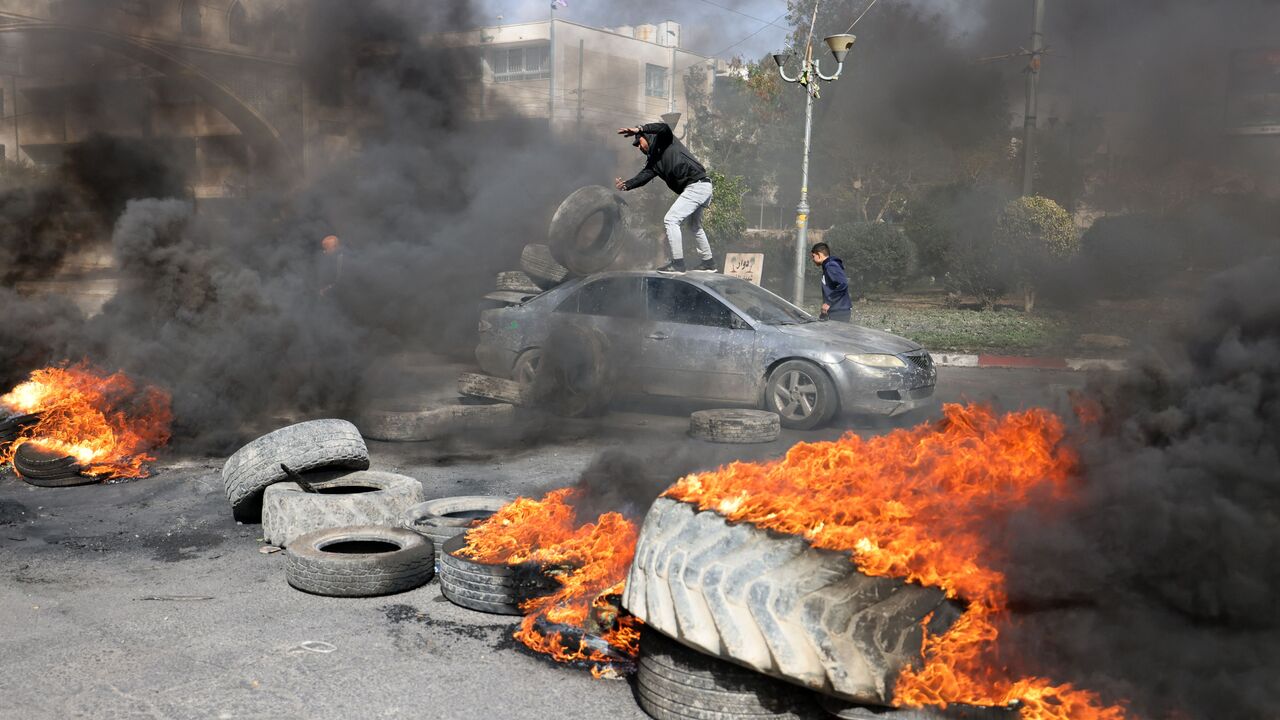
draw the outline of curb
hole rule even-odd
[[[1127,366],[1126,361],[1114,359],[1080,358],[1051,358],[974,354],[934,353],[934,365],[944,367],[958,367],[1009,368],[1084,371],[1102,370],[1111,371],[1124,371]]]

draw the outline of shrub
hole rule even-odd
[[[916,268],[916,255],[915,248],[902,232],[893,226],[881,223],[858,223],[838,226],[826,233],[825,240],[832,249],[832,255],[843,260],[850,282],[851,293],[861,298],[868,289],[885,289],[900,290],[914,275]]]
[[[1038,196],[1018,198],[1007,205],[997,219],[993,239],[1000,265],[1008,267],[1010,279],[1023,290],[1025,312],[1030,312],[1034,309],[1036,286],[1043,277],[1074,257],[1079,252],[1080,240],[1070,215],[1053,200]]]

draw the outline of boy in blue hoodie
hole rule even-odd
[[[851,322],[851,301],[848,290],[848,281],[841,259],[831,257],[829,246],[825,243],[816,243],[811,250],[812,261],[821,268],[823,301],[820,318],[824,320]]]

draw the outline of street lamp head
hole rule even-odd
[[[772,56],[779,68],[783,67],[788,57],[788,55],[784,53],[774,53]]]
[[[670,127],[673,132],[675,131],[682,117],[682,113],[678,112],[672,112],[661,115],[662,121]]]
[[[824,40],[831,50],[837,62],[843,63],[847,55],[856,40],[856,36],[851,34],[839,34],[826,37]]]

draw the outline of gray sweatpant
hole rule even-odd
[[[673,260],[683,260],[684,252],[681,225],[686,220],[690,220],[695,237],[697,251],[702,260],[710,260],[713,256],[707,235],[702,226],[703,212],[710,203],[713,195],[713,187],[711,182],[697,182],[689,185],[673,204],[664,219],[665,228]]]

